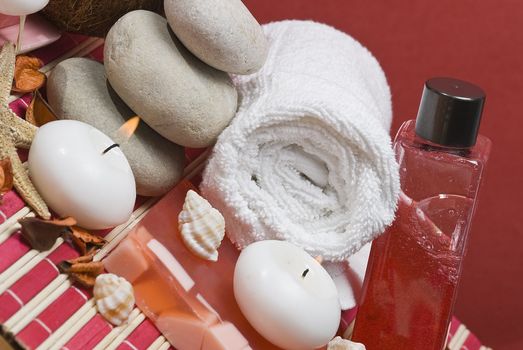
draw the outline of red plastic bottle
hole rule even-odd
[[[416,121],[407,121],[400,129],[394,142],[394,148],[399,165],[402,190],[395,221],[384,234],[373,242],[365,279],[363,294],[354,329],[353,339],[366,345],[367,350],[440,350],[444,348],[467,244],[467,237],[476,202],[479,186],[491,146],[490,140],[478,134],[479,125],[485,97],[484,93],[479,87],[463,81],[447,78],[435,78],[426,82]]]

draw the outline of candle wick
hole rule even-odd
[[[105,149],[102,153],[102,155],[106,154],[107,152],[116,147],[119,147],[119,144],[115,144],[117,143],[113,144]]]
[[[310,271],[308,267],[302,274],[302,278],[305,278],[306,276],[309,272]]]

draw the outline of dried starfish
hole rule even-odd
[[[33,139],[37,130],[37,128],[19,117],[10,109],[8,101],[13,79],[15,63],[15,48],[13,44],[8,42],[2,48],[0,55],[0,159],[9,158],[12,164],[14,176],[14,186],[27,203],[34,209],[39,216],[45,219],[49,219],[51,215],[47,206],[30,180],[26,170],[18,156],[16,149],[18,147],[29,149]]]

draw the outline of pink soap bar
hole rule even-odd
[[[278,348],[271,344],[255,331],[242,314],[235,300],[233,290],[233,274],[239,252],[226,238],[219,249],[219,257],[217,262],[210,262],[197,257],[190,252],[182,242],[178,228],[178,216],[182,208],[187,191],[195,188],[188,182],[182,182],[154,206],[139,224],[130,232],[126,238],[104,261],[107,271],[117,274],[129,279],[134,287],[137,306],[151,319],[171,343],[179,350],[201,349],[205,342],[208,349],[230,348],[239,350],[252,348],[270,350]]]
[[[249,346],[248,342],[237,329],[235,326],[229,323],[225,322],[226,323],[219,324],[209,328],[206,333],[204,338],[202,350],[242,350]]]
[[[111,258],[107,260],[116,261],[116,263],[112,265],[112,272],[127,279],[131,284],[150,267],[147,260],[143,254],[135,254],[139,249],[136,243],[132,239],[128,239],[121,242],[117,248],[111,254]],[[119,262],[125,262],[125,264],[119,264]]]
[[[200,350],[202,346],[203,340],[209,326],[209,325],[200,320],[196,317],[185,314],[172,311],[160,314],[156,322],[156,325],[170,343],[176,348],[182,350]]]

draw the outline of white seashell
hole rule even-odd
[[[225,231],[225,222],[221,213],[211,206],[209,202],[194,191],[188,190],[183,207],[178,218],[179,226],[179,230],[183,241],[189,250],[199,257],[212,261],[217,261],[218,257],[218,249],[224,237]]]
[[[327,349],[328,350],[366,350],[365,346],[363,344],[350,341],[337,336],[329,342]]]
[[[108,273],[99,275],[96,279],[93,292],[97,308],[101,315],[114,325],[119,326],[125,321],[126,321],[134,306],[135,301],[133,289],[132,285],[125,279],[116,275]]]

